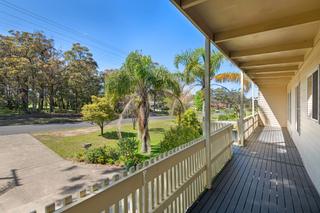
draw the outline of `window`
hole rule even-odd
[[[288,94],[288,119],[291,124],[291,90]]]
[[[315,71],[307,80],[307,116],[312,119],[317,120],[319,119],[319,71]]]
[[[299,83],[295,90],[295,97],[296,101],[295,99],[296,105],[296,129],[299,135],[300,135],[301,130],[300,127],[300,83]]]

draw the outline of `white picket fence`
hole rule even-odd
[[[213,126],[210,138],[210,165],[212,177],[207,181],[206,146],[204,138],[200,138],[170,151],[162,154],[158,157],[145,162],[135,168],[130,168],[129,173],[125,172],[121,175],[115,175],[111,180],[107,179],[100,184],[96,184],[89,189],[81,191],[77,197],[68,196],[61,200],[45,206],[45,212],[88,213],[128,212],[132,213],[141,212],[168,212],[172,213],[179,212],[185,212],[193,203],[203,191],[208,181],[211,181],[221,170],[231,158],[232,154],[232,124],[221,124]]]

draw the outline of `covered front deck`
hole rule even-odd
[[[268,127],[259,127],[247,140],[247,147],[235,147],[232,159],[215,179],[212,183],[212,189],[205,191],[189,210],[191,212],[285,212],[320,212],[320,198],[304,167],[297,149],[294,144],[288,132],[285,128]]]

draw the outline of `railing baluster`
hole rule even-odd
[[[139,211],[137,212],[143,212],[143,208],[144,210],[143,205],[143,201],[144,203],[143,198],[143,187],[141,187],[140,189],[139,187],[138,196],[138,202],[139,208],[138,206]]]
[[[119,213],[119,202],[115,202],[117,203],[114,205],[114,213]]]
[[[172,182],[171,187],[171,192],[173,193],[175,190],[175,185],[176,187],[175,182],[175,168],[174,170],[175,166],[172,166],[171,169],[171,184]]]
[[[115,213],[119,212],[146,213],[153,211],[162,212],[184,212],[199,195],[207,184],[232,156],[230,145],[232,137],[232,126],[220,123],[212,123],[214,131],[210,137],[209,146],[207,147],[211,153],[209,166],[207,166],[205,141],[202,139],[188,143],[158,157],[150,160],[151,164],[149,166],[149,161],[145,161],[142,167],[141,163],[136,167],[137,171],[133,167],[129,169],[129,174],[123,173],[119,182],[119,175],[115,175],[112,179],[111,185],[107,179],[101,185],[101,194],[105,194],[108,198],[105,204],[101,203],[101,211],[92,213],[110,212]],[[246,128],[248,129],[246,137],[255,129],[256,122],[254,117],[246,120]],[[87,196],[82,192],[81,201],[89,203],[88,208],[83,210],[90,213],[90,206],[95,196]],[[62,210],[66,213],[75,213],[71,208],[77,205],[77,201],[73,201],[69,208],[68,206],[70,198],[65,204],[67,208]],[[211,177],[207,177],[207,168],[211,166],[212,172]],[[127,187],[121,191],[121,184],[125,184]],[[117,191],[120,193],[108,194],[108,190],[115,192]],[[94,183],[94,190],[98,189]],[[167,202],[169,198],[171,202],[168,205]],[[214,137],[218,138],[213,143]],[[109,206],[106,210],[107,204]]]
[[[170,186],[169,182],[170,178],[169,172],[170,174],[170,170],[169,168],[166,172],[166,192],[167,196],[165,197],[169,197],[170,193],[170,189],[169,191]]]

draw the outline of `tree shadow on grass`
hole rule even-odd
[[[159,155],[160,153],[161,155],[160,148],[160,144],[155,144],[157,145],[151,145],[151,157],[155,157]]]
[[[165,129],[163,128],[150,128],[149,131],[152,132],[164,133],[165,131]]]
[[[102,136],[107,139],[119,139],[118,132],[116,131],[112,131],[110,132],[105,132]],[[123,132],[122,130],[121,134],[123,138],[125,138],[136,137],[137,135],[136,133],[128,132]]]

